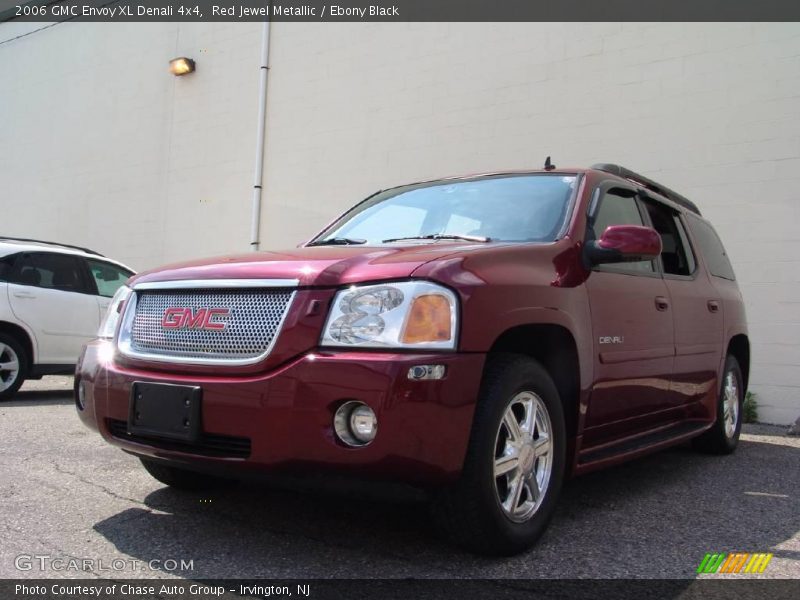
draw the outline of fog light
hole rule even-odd
[[[377,433],[377,419],[373,410],[362,402],[350,401],[343,404],[336,412],[334,418],[334,429],[339,439],[346,444],[354,447],[367,445],[374,439]]]
[[[377,433],[377,420],[373,411],[367,405],[361,405],[351,411],[350,420],[350,428],[354,436],[361,441],[365,443],[372,441]]]

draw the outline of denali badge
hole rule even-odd
[[[162,327],[166,329],[181,329],[218,330],[224,330],[226,325],[224,321],[219,320],[228,316],[230,312],[228,308],[200,308],[194,311],[190,308],[176,307],[172,307],[165,310],[161,323]]]
[[[620,344],[624,343],[624,336],[600,336],[599,339],[599,344]]]

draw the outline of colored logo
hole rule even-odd
[[[704,557],[697,569],[697,574],[706,573],[715,573],[719,574],[724,573],[763,573],[774,554],[770,553],[751,553],[737,552],[735,553],[707,553]]]
[[[161,324],[164,329],[178,329],[221,330],[225,329],[225,322],[216,319],[223,319],[229,316],[229,309],[225,308],[199,308],[196,312],[189,308],[177,307],[167,308],[163,316]]]

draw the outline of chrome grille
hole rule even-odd
[[[192,362],[252,362],[266,356],[269,352],[285,318],[294,292],[290,289],[169,289],[138,291],[132,320],[128,320],[129,330],[121,335],[121,349],[127,354],[146,358],[181,359]],[[224,308],[229,313],[215,322],[225,324],[219,330],[185,327],[169,329],[162,326],[165,313],[169,308],[182,308],[198,311],[205,308]],[[127,338],[123,347],[123,337]]]

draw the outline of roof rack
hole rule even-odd
[[[592,165],[592,168],[627,179],[641,185],[646,189],[661,195],[666,198],[695,213],[701,215],[699,208],[690,200],[684,196],[648,178],[619,165],[604,163]]]
[[[34,239],[0,236],[0,241],[22,242],[40,244],[55,246],[77,250],[90,254],[102,257],[104,256],[100,253],[90,249],[78,246],[54,242]]]

